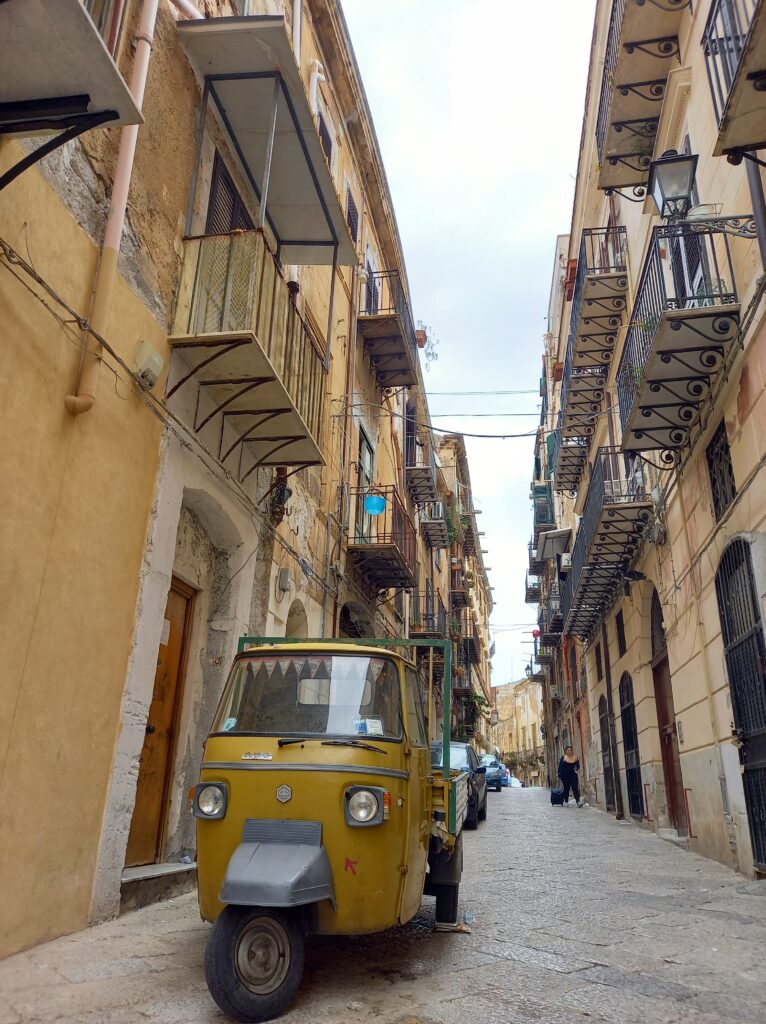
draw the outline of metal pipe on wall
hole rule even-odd
[[[766,270],[766,203],[759,164],[750,159],[745,159],[747,179],[751,198],[751,203],[755,222],[762,267]]]
[[[139,125],[130,125],[122,128],[109,212],[98,267],[89,322],[93,332],[105,335],[116,276],[120,245],[123,233],[129,188],[132,175]],[[138,109],[142,108],[154,35],[159,0],[144,0],[135,41],[135,53],[130,85],[130,91]],[[90,349],[88,344],[91,335],[86,333],[76,383],[72,394],[66,396],[64,402],[66,410],[74,415],[88,412],[95,404],[101,358],[100,349]]]

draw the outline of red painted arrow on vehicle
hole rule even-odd
[[[345,861],[344,869],[346,872],[351,871],[352,875],[356,875],[356,867],[358,862],[347,857],[346,856]]]

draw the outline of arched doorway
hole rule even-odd
[[[650,625],[652,665],[653,678],[668,816],[670,824],[681,835],[686,835],[688,831],[676,722],[662,606],[657,591],[653,587],[651,602]]]
[[[638,743],[638,737],[632,681],[630,673],[624,672],[619,687],[624,755],[629,809],[632,817],[644,817],[644,807]]]
[[[296,638],[308,638],[308,624],[307,615],[303,603],[298,599],[294,599],[289,610],[285,630],[285,637]]]
[[[606,809],[610,811],[615,810],[615,796],[609,730],[609,718],[606,698],[603,694],[599,700],[598,707],[600,731]]]
[[[741,745],[739,749],[743,782],[755,867],[766,872],[766,649],[757,593],[754,580],[750,547],[746,541],[738,538],[728,546],[721,559],[715,580],[735,729]]]

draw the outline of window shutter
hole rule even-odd
[[[216,152],[212,177],[206,229],[206,234],[224,234],[236,229],[251,230],[254,226],[252,221],[219,153]]]
[[[359,219],[358,210],[350,188],[347,189],[346,214],[346,218],[349,229],[355,244],[358,242]]]
[[[332,161],[332,152],[333,148],[332,139],[327,123],[321,111],[318,111],[318,131],[320,139],[328,164],[331,165]]]

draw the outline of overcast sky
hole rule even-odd
[[[428,324],[438,341],[438,359],[425,375],[435,427],[490,435],[534,431],[538,421],[542,344],[557,234],[569,231],[595,0],[481,0],[342,0],[384,160],[404,249],[415,319]],[[533,438],[467,440],[474,498],[496,605],[491,621],[497,648],[492,681],[495,686],[523,677],[537,609],[524,603],[524,578],[532,519],[529,495]],[[437,395],[466,391],[527,391],[521,394]]]

